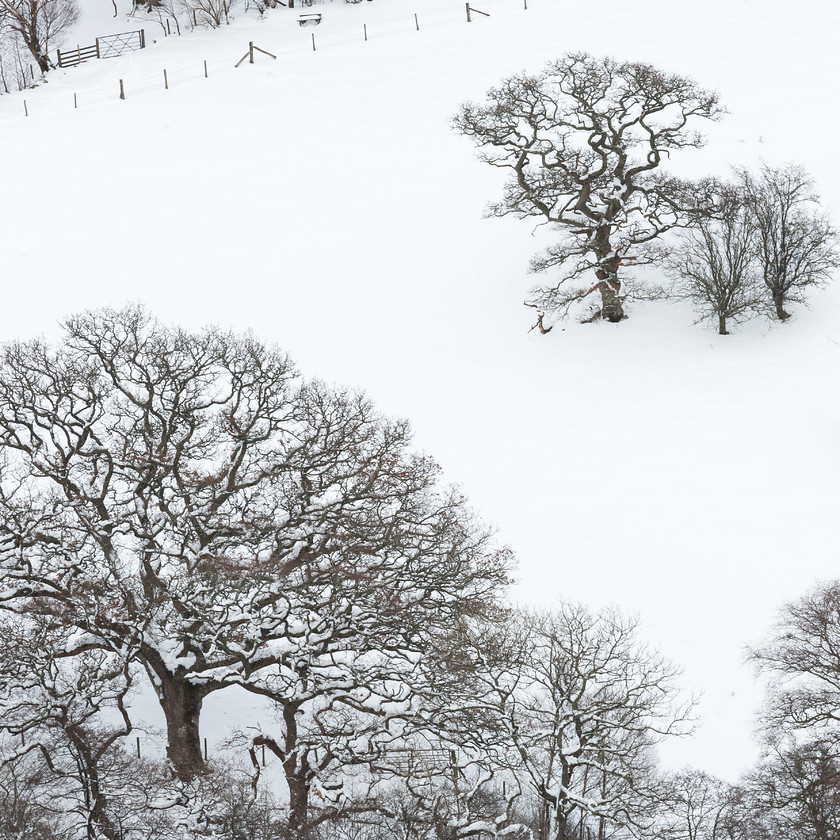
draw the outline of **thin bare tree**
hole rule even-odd
[[[215,29],[222,25],[230,22],[230,9],[237,0],[176,0],[182,10],[188,17],[192,26],[208,26]]]
[[[117,840],[118,832],[109,809],[104,777],[108,754],[132,729],[126,706],[126,697],[132,686],[128,661],[120,654],[99,649],[86,650],[73,657],[64,654],[74,647],[74,630],[54,621],[51,615],[42,613],[37,603],[32,603],[22,617],[2,616],[0,623],[0,732],[8,734],[14,747],[0,752],[0,761],[9,767],[23,763],[35,752],[55,778],[65,780],[63,809],[77,829],[90,840]]]
[[[608,608],[595,614],[581,605],[564,603],[555,611],[525,611],[514,615],[508,627],[494,632],[474,653],[485,662],[473,694],[472,713],[483,720],[481,734],[497,763],[505,767],[535,806],[535,832],[539,838],[563,840],[623,832],[641,836],[655,827],[659,791],[652,746],[662,739],[692,730],[692,699],[680,700],[675,682],[678,670],[656,651],[639,642],[637,621]]]
[[[840,732],[840,581],[832,581],[818,586],[799,599],[786,605],[782,610],[765,643],[750,650],[748,656],[759,670],[772,678],[773,682],[764,715],[769,729],[789,728],[816,731]]]
[[[776,317],[784,321],[791,316],[784,308],[790,303],[802,303],[809,288],[824,285],[840,267],[840,257],[838,233],[827,215],[821,211],[814,181],[802,166],[789,163],[776,169],[764,164],[756,175],[745,168],[736,169],[737,175],[755,222],[756,255],[760,266],[764,285]]]
[[[702,771],[691,769],[686,769],[665,775],[661,783],[661,797],[662,817],[655,836],[668,840],[730,840],[730,831],[732,827],[731,810],[736,797],[734,788],[722,780]]]
[[[718,194],[716,205],[708,214],[699,216],[691,228],[680,234],[678,243],[672,250],[665,262],[666,268],[674,281],[671,293],[674,298],[689,300],[702,318],[716,323],[720,335],[728,335],[727,322],[741,320],[756,313],[761,299],[758,270],[754,257],[754,246],[756,227],[754,216],[742,192],[730,186],[721,185],[715,190]]]
[[[740,808],[742,815],[740,836],[752,840],[835,840],[840,834],[840,754],[837,738],[818,737],[805,740],[778,738],[772,735],[765,755],[741,783],[742,797]]]

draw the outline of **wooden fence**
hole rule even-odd
[[[145,48],[145,30],[140,30],[99,37],[94,45],[83,47],[77,46],[76,50],[58,51],[58,67],[63,68],[74,66],[88,60],[113,57],[121,55],[126,52]]]
[[[78,46],[75,50],[71,50],[63,52],[58,50],[58,67],[63,68],[77,65],[84,61],[94,58],[99,58],[99,51],[98,44],[82,48]]]

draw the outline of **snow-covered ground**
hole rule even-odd
[[[418,446],[433,454],[520,558],[516,598],[550,606],[559,595],[597,605],[614,602],[641,614],[648,636],[685,668],[685,685],[703,691],[703,729],[666,755],[731,778],[753,758],[752,715],[761,695],[742,659],[744,643],[762,637],[780,603],[837,572],[838,455],[840,451],[840,284],[819,294],[784,327],[754,320],[723,338],[694,323],[689,309],[661,303],[636,306],[622,325],[560,325],[545,338],[529,331],[533,313],[520,305],[529,286],[527,260],[547,239],[525,222],[481,219],[483,206],[499,192],[500,174],[476,161],[470,144],[447,127],[454,109],[506,75],[573,50],[646,61],[719,90],[731,114],[709,130],[709,147],[673,161],[682,174],[726,173],[728,165],[797,161],[815,176],[829,209],[840,210],[840,177],[833,140],[840,126],[836,80],[840,9],[832,0],[704,0],[609,0],[588,4],[552,0],[478,0],[481,15],[467,25],[461,0],[380,0],[319,3],[320,27],[298,27],[298,9],[244,14],[220,30],[166,37],[154,19],[114,17],[108,0],[83,0],[85,14],[66,45],[92,42],[93,37],[145,27],[147,50],[54,73],[36,90],[1,97],[3,287],[0,338],[55,335],[61,317],[84,308],[142,300],[162,319],[195,327],[210,322],[252,331],[287,348],[305,373],[365,388],[383,410],[412,420]],[[213,744],[239,714],[242,699],[227,693],[209,703],[202,727]],[[234,68],[250,42],[279,56]]]

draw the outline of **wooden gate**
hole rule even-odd
[[[71,50],[63,52],[58,50],[58,64],[59,68],[64,68],[77,65],[86,60],[99,57],[98,49],[97,45],[82,48],[78,46],[75,50]]]

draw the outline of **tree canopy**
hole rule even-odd
[[[62,653],[68,657],[99,648],[143,667],[154,686],[166,717],[170,759],[178,775],[188,780],[203,768],[198,729],[202,700],[211,692],[233,685],[281,699],[291,714],[312,698],[382,717],[405,708],[410,681],[446,630],[468,616],[483,614],[506,582],[511,553],[494,546],[458,493],[439,485],[439,469],[429,457],[411,451],[408,424],[383,418],[362,394],[302,379],[285,354],[254,339],[211,328],[194,333],[161,325],[140,308],[87,313],[67,320],[64,340],[54,348],[39,340],[7,345],[0,356],[0,560],[4,578],[0,603],[8,612],[42,614],[71,630]]]

